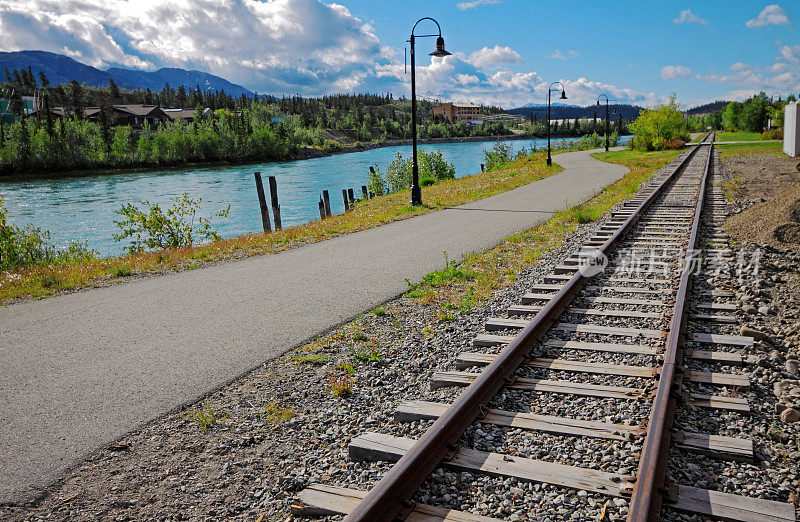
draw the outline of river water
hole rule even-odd
[[[260,231],[262,227],[253,171],[261,171],[268,198],[267,176],[276,176],[284,228],[306,223],[319,218],[318,201],[323,190],[329,190],[333,214],[343,213],[341,189],[354,188],[357,195],[367,180],[368,166],[378,163],[385,174],[387,164],[399,153],[408,158],[411,154],[411,145],[403,145],[297,161],[232,166],[108,174],[79,177],[42,178],[15,181],[0,181],[0,194],[8,211],[8,221],[19,226],[30,224],[50,232],[52,242],[61,248],[72,241],[86,241],[90,247],[105,255],[120,254],[126,244],[114,242],[112,235],[120,231],[113,221],[121,217],[114,213],[125,203],[145,200],[168,207],[171,199],[186,192],[193,198],[203,198],[201,216],[223,209],[230,203],[231,207],[228,217],[214,219],[214,227],[224,238]],[[484,151],[492,147],[493,141],[423,144],[422,150],[440,150],[448,162],[454,163],[457,178],[480,172],[480,164],[485,162]],[[505,141],[514,149],[546,146],[546,139]]]

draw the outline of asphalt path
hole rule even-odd
[[[593,160],[586,151],[556,155],[555,160],[565,171],[520,188],[454,208],[443,210],[272,255],[259,256],[185,272],[149,278],[48,299],[0,307],[0,504],[29,501],[90,453],[147,422],[194,400],[334,325],[390,299],[407,290],[406,279],[413,281],[444,265],[444,250],[452,260],[486,249],[514,233],[540,223],[565,205],[584,201],[628,172],[626,168]]]

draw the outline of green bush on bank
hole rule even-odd
[[[0,199],[0,271],[17,269],[33,265],[43,265],[84,260],[96,256],[95,252],[89,249],[85,243],[74,242],[70,244],[66,250],[59,250],[51,243],[49,233],[31,225],[21,228],[7,222],[7,210],[4,206],[2,197]]]
[[[124,218],[114,222],[122,231],[112,237],[118,242],[130,238],[132,243],[125,248],[131,253],[136,253],[146,249],[160,250],[160,249],[189,247],[193,245],[197,236],[207,241],[221,240],[220,236],[211,226],[211,220],[215,217],[224,217],[228,215],[230,207],[206,217],[197,217],[202,199],[191,199],[186,192],[180,197],[173,198],[173,205],[164,212],[159,205],[143,201],[144,209],[139,209],[136,205],[129,203],[123,205],[116,213]]]
[[[656,106],[652,109],[644,109],[638,118],[629,126],[634,136],[630,143],[631,149],[651,151],[680,148],[691,139],[684,116],[674,93],[667,102]]]
[[[418,159],[419,179],[430,178],[438,181],[455,178],[455,168],[453,163],[446,163],[440,150],[428,153],[421,148],[418,152]],[[395,159],[389,164],[385,180],[386,184],[386,193],[395,192],[409,188],[411,183],[413,164],[413,157],[405,158],[398,152]]]

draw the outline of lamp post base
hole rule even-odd
[[[418,185],[413,185],[410,187],[411,199],[411,205],[416,206],[421,206],[422,202],[421,187]]]

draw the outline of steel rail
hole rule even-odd
[[[536,340],[542,337],[590,277],[586,277],[579,270],[549,302],[538,312],[527,326],[511,341],[493,361],[415,443],[378,483],[372,488],[344,520],[348,522],[384,522],[405,519],[413,509],[412,497],[426,479],[442,461],[455,455],[458,451],[457,440],[484,410],[486,405],[503,386],[513,381],[513,374],[526,358]],[[597,262],[610,251],[640,218],[642,214],[669,183],[688,163],[700,147],[694,147],[680,163],[649,195],[614,233],[597,250],[587,262]]]
[[[709,147],[708,154],[694,214],[694,219],[688,242],[668,335],[665,342],[664,361],[659,376],[659,382],[648,422],[647,431],[640,458],[638,472],[629,507],[628,522],[643,522],[659,520],[662,502],[665,492],[665,473],[671,438],[671,431],[676,404],[676,398],[680,393],[680,379],[682,356],[682,336],[685,323],[686,302],[691,290],[692,283],[691,274],[692,263],[690,263],[699,236],[700,220],[713,154],[714,145],[712,141]]]

